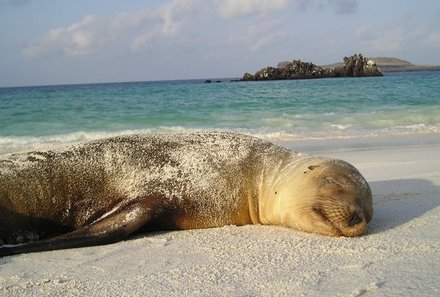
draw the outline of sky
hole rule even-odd
[[[173,0],[167,1],[109,0],[0,0],[0,87],[40,85],[186,79],[203,79],[227,77],[240,77],[246,72],[252,73],[266,66],[276,66],[278,62],[299,59],[321,65],[341,61],[344,56],[361,53],[368,57],[383,56],[392,56],[408,60],[416,64],[440,64],[440,1],[436,0],[217,0]]]

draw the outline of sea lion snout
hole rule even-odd
[[[347,225],[346,227],[341,229],[342,233],[343,236],[350,237],[354,237],[363,235],[367,233],[367,223],[366,221],[360,213],[354,213]]]
[[[367,230],[367,223],[363,215],[361,210],[357,207],[343,203],[339,203],[335,201],[331,201],[330,203],[325,203],[328,201],[317,204],[312,207],[313,212],[316,216],[315,227],[319,227],[314,232],[332,236],[345,236],[349,237],[358,236],[365,234]]]
[[[349,226],[353,226],[361,222],[362,222],[362,218],[359,216],[358,212],[354,212],[348,224]]]
[[[367,223],[366,219],[359,208],[355,208],[351,213],[347,215],[347,222],[345,227],[341,228],[342,234],[344,236],[351,237],[364,235],[367,231]]]

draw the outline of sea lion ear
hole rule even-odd
[[[313,170],[321,166],[317,165],[309,165],[308,168],[309,170]],[[309,171],[304,171],[304,174],[308,172]]]

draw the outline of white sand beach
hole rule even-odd
[[[440,134],[429,135],[345,140],[290,142],[283,145],[298,151],[344,159],[355,165],[367,179],[373,191],[375,212],[367,235],[359,238],[336,238],[310,234],[275,226],[229,226],[213,229],[163,232],[139,236],[126,241],[104,246],[29,254],[0,258],[0,296],[367,296],[440,296]]]

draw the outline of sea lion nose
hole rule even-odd
[[[356,211],[352,216],[348,224],[350,226],[356,225],[357,224],[363,221],[362,220],[362,219]]]

